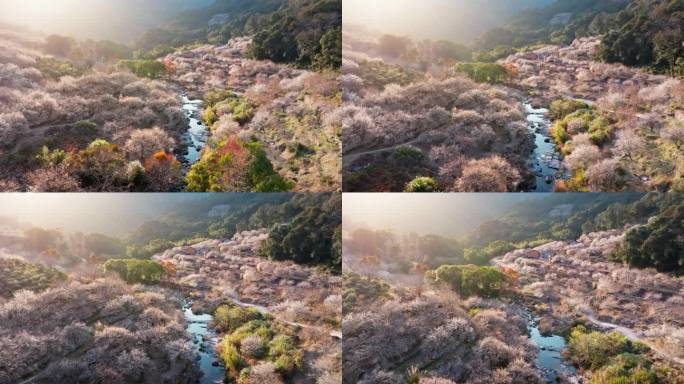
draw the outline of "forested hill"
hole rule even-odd
[[[684,274],[684,196],[677,194],[608,193],[604,194],[571,194],[559,195],[523,202],[501,217],[483,224],[463,239],[467,246],[474,247],[470,255],[471,259],[488,262],[491,258],[516,248],[534,246],[557,240],[573,240],[592,232],[627,228],[623,245],[611,256],[614,260],[636,267],[653,267],[662,272]]]
[[[165,26],[148,31],[137,42],[137,48],[150,58],[161,56],[181,46],[206,43],[220,45],[237,36],[253,36],[253,42],[250,54],[254,59],[265,59],[280,63],[290,63],[300,67],[318,69],[337,69],[341,64],[341,37],[342,7],[341,0],[216,0],[213,4],[207,7],[180,13],[174,20]]]
[[[682,44],[684,40],[684,0],[573,0],[558,0],[553,4],[544,8],[524,12],[507,25],[489,30],[478,39],[475,46],[480,51],[480,57],[494,59],[506,56],[518,48],[540,44],[568,44],[579,37],[600,35],[604,38],[599,50],[598,59],[613,63],[621,63],[631,66],[647,67],[657,72],[677,76],[684,76],[684,48]]]
[[[625,8],[631,0],[578,0],[572,1],[558,0],[549,6],[525,11],[516,17],[507,25],[491,29],[482,35],[476,42],[476,47],[483,50],[490,50],[502,46],[520,47],[543,42],[558,44],[567,44],[573,41],[576,37],[601,33],[604,26],[603,20]]]
[[[246,193],[210,195],[185,204],[163,215],[136,228],[127,239],[130,244],[127,257],[145,258],[178,244],[190,244],[206,239],[228,239],[238,232],[246,230],[266,228],[270,229],[269,240],[262,250],[263,256],[277,260],[292,260],[301,264],[318,265],[335,272],[341,271],[341,196],[337,194],[318,193],[302,194],[279,194]]]

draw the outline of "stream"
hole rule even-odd
[[[565,338],[559,335],[554,334],[547,336],[543,336],[539,329],[539,319],[534,316],[529,310],[526,310],[528,319],[528,329],[531,340],[539,347],[539,352],[536,361],[536,365],[544,373],[544,380],[548,383],[553,383],[560,382],[562,377],[571,382],[577,382],[571,378],[577,378],[577,371],[571,364],[563,359],[562,353],[567,346]]]
[[[187,144],[188,152],[185,156],[185,162],[190,166],[200,160],[201,154],[203,149],[206,144],[209,134],[208,127],[201,122],[201,115],[203,102],[202,100],[190,99],[187,94],[182,93],[182,107],[189,119],[188,129],[184,135],[184,139]]]
[[[529,101],[524,102],[530,131],[535,134],[535,142],[536,146],[533,152],[532,157],[528,164],[529,168],[534,172],[536,181],[533,191],[540,192],[552,192],[555,187],[556,180],[567,177],[561,169],[562,157],[549,133],[551,123],[547,116],[548,109],[544,108],[536,109],[531,105]]]
[[[218,336],[214,330],[209,328],[209,323],[213,320],[213,316],[209,314],[195,314],[192,309],[192,303],[186,301],[182,308],[185,317],[188,323],[187,331],[192,337],[193,346],[199,355],[199,359],[198,364],[203,374],[198,383],[203,384],[208,384],[223,383],[225,376],[225,367],[221,364],[213,365],[220,360],[216,352],[216,346],[218,342]]]

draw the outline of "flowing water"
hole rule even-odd
[[[551,124],[547,116],[548,110],[544,108],[536,109],[528,102],[524,103],[526,111],[529,128],[534,134],[536,147],[533,152],[532,158],[528,165],[535,175],[536,180],[534,192],[552,192],[555,186],[556,180],[567,177],[562,169],[562,157],[549,133]]]
[[[190,99],[186,94],[182,94],[182,106],[189,120],[188,128],[184,138],[186,140],[188,147],[188,152],[185,156],[185,160],[187,164],[191,165],[200,160],[201,153],[207,141],[209,133],[208,127],[204,125],[201,119],[201,114],[203,101]]]
[[[561,378],[565,378],[569,382],[576,382],[577,372],[575,368],[568,362],[563,359],[562,353],[568,347],[564,337],[556,335],[543,336],[538,327],[538,319],[528,312],[528,330],[532,341],[536,344],[539,349],[539,353],[536,360],[537,367],[542,370],[546,383],[559,383]]]
[[[195,314],[192,310],[191,303],[185,303],[182,309],[188,324],[186,331],[192,336],[192,341],[195,349],[199,355],[199,359],[198,363],[203,375],[199,381],[200,384],[208,384],[223,383],[225,376],[225,369],[224,365],[220,363],[219,357],[216,353],[216,346],[218,341],[218,337],[215,331],[209,328],[209,323],[213,320],[213,316],[208,314]]]

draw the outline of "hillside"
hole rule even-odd
[[[278,260],[292,260],[298,263],[321,266],[338,273],[341,269],[341,196],[337,194],[236,194],[212,197],[195,203],[189,203],[141,226],[132,231],[128,239],[132,244],[130,251],[134,254],[138,252],[148,257],[170,245],[191,243],[210,238],[229,238],[241,230],[268,228],[271,240],[265,243],[262,252],[262,256]]]
[[[481,51],[478,56],[482,58],[501,58],[516,48],[546,44],[566,45],[581,37],[601,36],[601,44],[596,55],[598,59],[610,63],[620,63],[630,66],[644,67],[654,71],[672,76],[682,76],[684,70],[679,62],[684,54],[680,43],[684,40],[682,29],[682,15],[684,15],[684,4],[680,1],[652,0],[568,1],[560,0],[546,7],[523,12],[508,24],[491,29],[478,38],[475,47]]]
[[[683,377],[684,347],[681,313],[684,300],[682,222],[684,213],[681,196],[658,194],[569,194],[561,195],[538,195],[522,200],[499,219],[483,224],[470,236],[462,239],[433,235],[429,231],[401,234],[371,226],[345,232],[343,285],[344,381],[360,383],[407,382],[424,384],[481,383],[600,383],[615,382],[676,384]],[[462,198],[429,195],[421,207],[433,216],[449,214],[441,210]],[[414,212],[413,203],[384,212],[397,220],[397,211]],[[468,248],[478,241],[488,242],[487,248]],[[414,218],[429,227],[432,218]],[[472,198],[472,205],[486,204]]]
[[[256,59],[294,64],[300,67],[323,69],[338,69],[340,64],[339,60],[341,49],[341,21],[342,17],[341,0],[307,0],[303,1],[281,0],[217,0],[210,6],[196,10],[181,13],[168,25],[148,31],[137,41],[136,46],[144,51],[143,55],[153,58],[172,51],[176,48],[186,45],[203,44],[223,45],[235,37],[250,36],[254,39],[250,50],[250,56]]]
[[[78,40],[56,35],[45,37],[27,32],[2,29],[0,33],[0,44],[3,48],[0,67],[3,102],[0,107],[0,190],[56,192],[86,191],[175,192],[186,190],[196,192],[233,192],[331,191],[340,189],[340,122],[335,113],[339,104],[339,85],[335,71],[316,72],[266,60],[249,59],[247,50],[254,46],[254,39],[241,37],[219,46],[204,45],[172,52],[157,60],[131,59],[133,52],[126,46],[88,40]],[[217,163],[227,153],[236,156],[229,164]]]
[[[341,382],[341,312],[340,195],[292,194],[199,194],[176,200],[173,207],[159,207],[157,219],[137,228],[129,224],[130,237],[72,232],[71,223],[85,216],[106,220],[109,214],[96,208],[88,212],[74,212],[55,230],[36,227],[15,228],[16,221],[7,220],[0,230],[0,378],[0,384],[68,382],[92,383],[119,382],[146,384],[235,382],[284,384]],[[44,197],[42,209],[58,211],[71,205],[68,198],[57,202]],[[138,199],[135,195],[116,194],[108,204],[124,206]],[[135,217],[131,210],[123,210],[117,215]],[[18,211],[14,205],[5,211],[9,216]]]

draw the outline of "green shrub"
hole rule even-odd
[[[157,261],[149,260],[127,259],[110,259],[102,266],[105,273],[113,272],[118,274],[122,279],[131,284],[156,284],[160,282],[165,272],[164,268]]]
[[[289,336],[285,335],[277,335],[269,344],[269,349],[271,357],[276,357],[284,354],[288,354],[295,350],[296,350],[296,344],[293,338]]]
[[[579,110],[590,108],[585,102],[577,100],[561,98],[553,101],[549,108],[549,115],[552,120],[562,120],[567,116]]]
[[[433,283],[447,285],[464,296],[498,297],[503,292],[504,285],[508,280],[508,276],[496,267],[469,265],[443,265],[436,269],[426,272],[426,278]]]
[[[302,361],[303,357],[301,351],[293,351],[291,354],[281,355],[276,358],[274,362],[275,363],[277,372],[286,377],[292,376],[295,370],[302,368]]]
[[[438,183],[433,178],[427,177],[418,177],[408,183],[405,189],[405,192],[439,192],[440,188]]]
[[[648,347],[640,343],[633,343],[624,336],[616,332],[609,333],[595,332],[590,332],[583,326],[578,326],[571,331],[568,345],[568,349],[572,360],[581,367],[593,370],[597,370],[607,364],[614,357],[624,353],[641,353],[646,351]]]
[[[488,51],[480,51],[474,52],[472,56],[473,60],[478,62],[482,62],[493,63],[500,59],[502,59],[514,54],[518,51],[512,47],[500,46]]]
[[[51,57],[44,57],[36,59],[36,68],[45,76],[54,80],[57,80],[64,76],[78,77],[83,75],[85,71],[75,66],[71,62],[59,60]]]
[[[413,147],[407,146],[402,146],[395,149],[393,155],[394,160],[398,162],[405,163],[419,163],[424,157],[423,152],[419,149]]]
[[[67,280],[67,275],[60,271],[42,264],[29,262],[17,259],[0,259],[0,297],[11,298],[14,292],[24,289],[32,291],[39,291],[48,288],[54,284]]]
[[[144,245],[136,244],[131,244],[126,247],[126,256],[130,258],[139,259],[146,259],[158,253],[171,248],[176,244],[168,240],[159,239],[155,239]]]
[[[283,192],[291,190],[294,186],[292,182],[285,180],[274,170],[273,166],[259,142],[246,143],[234,136],[216,143],[211,143],[206,149],[201,160],[192,166],[186,178],[187,188],[189,192]]]
[[[217,104],[214,108],[226,107],[230,110],[233,120],[241,124],[244,124],[252,118],[254,114],[254,110],[252,104],[243,98],[231,98],[221,102]],[[214,124],[212,122],[210,125]]]
[[[124,68],[129,70],[136,75],[142,77],[153,79],[158,79],[166,75],[167,71],[166,66],[162,63],[158,61],[154,60],[121,60],[118,64],[119,68]]]
[[[267,321],[259,319],[260,320],[251,320],[246,323],[239,326],[227,337],[230,342],[236,345],[240,344],[242,340],[249,336],[255,335],[260,337],[267,341],[273,338],[274,333],[270,325]]]
[[[236,99],[240,97],[233,92],[229,90],[216,90],[214,91],[209,91],[204,95],[203,99],[205,106],[214,106],[220,102],[230,99]]]
[[[398,65],[387,64],[380,61],[364,61],[359,64],[359,76],[364,80],[364,84],[381,90],[385,88],[386,85],[391,84],[405,85],[409,84],[418,78],[417,74]]]
[[[224,363],[227,369],[232,372],[238,372],[245,364],[236,346],[231,343],[225,338],[220,345],[220,349],[221,351],[220,356]]]
[[[658,377],[655,371],[651,368],[652,364],[649,360],[642,356],[628,353],[624,353],[611,358],[607,364],[592,374],[590,384],[655,384],[659,383]]]
[[[499,240],[491,243],[484,248],[467,248],[464,252],[464,257],[467,262],[478,265],[487,265],[493,258],[504,254],[518,248],[516,245],[506,241]]]
[[[481,83],[498,84],[503,83],[510,78],[510,74],[505,66],[495,63],[481,63],[478,62],[474,63],[462,63],[455,66],[455,71],[464,73],[475,82]]]
[[[555,141],[559,146],[563,146],[571,138],[566,129],[566,126],[559,121],[554,126],[552,130],[553,133],[553,137]]]
[[[221,305],[214,311],[214,321],[217,327],[218,327],[225,332],[233,332],[244,324],[253,320],[258,320],[262,319],[261,313],[257,310],[253,308],[244,308],[235,306]]]
[[[358,305],[366,305],[380,299],[389,297],[389,285],[382,280],[368,276],[361,275],[354,273],[345,273],[343,277],[343,311],[348,312],[353,311]]]
[[[603,144],[609,137],[612,132],[612,127],[609,126],[610,123],[607,118],[600,116],[593,120],[590,125],[588,131],[590,134],[590,138],[592,142],[598,145]]]

